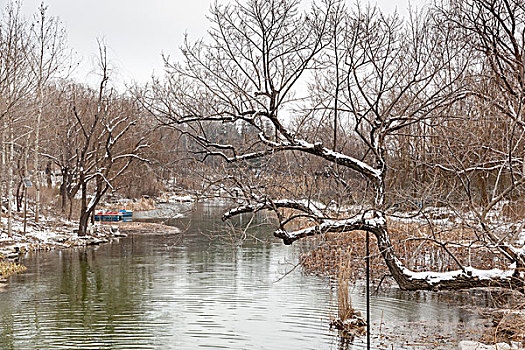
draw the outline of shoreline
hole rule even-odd
[[[162,224],[163,219],[157,219],[158,222],[137,221],[94,225],[104,230],[106,235],[107,242],[130,234],[149,235],[180,234],[181,230],[179,228]],[[441,335],[432,338],[433,334],[428,334],[420,346],[438,346],[452,340]],[[379,334],[377,339],[387,341],[394,339],[399,336],[394,330],[383,324],[383,333]],[[67,241],[53,247],[48,250],[57,249],[74,248],[84,246],[93,245],[95,244],[87,244],[89,239],[80,240],[77,235],[77,240],[79,244],[66,246]],[[408,323],[404,326],[407,331],[412,331],[417,332],[422,330],[427,325],[420,323],[421,327]],[[98,231],[88,236],[98,240],[102,238]],[[118,232],[115,236],[115,230],[111,230],[111,226],[118,226]],[[471,338],[464,335],[458,338],[458,340]],[[494,319],[492,315],[487,315],[486,320]],[[476,340],[486,342],[489,340],[480,338]],[[496,328],[490,328],[487,332],[493,332]],[[497,310],[496,309],[489,310],[485,310],[488,312]],[[309,274],[304,269],[302,273]],[[97,244],[105,244],[106,242],[100,242]],[[72,236],[76,235],[72,232]],[[458,304],[459,308],[462,304]],[[378,326],[381,330],[381,325]]]
[[[182,232],[179,228],[159,223],[137,221],[135,222],[128,222],[105,224],[97,224],[90,226],[91,232],[84,236],[79,236],[72,230],[70,235],[63,233],[49,236],[44,240],[38,241],[38,238],[31,235],[25,235],[26,240],[18,240],[14,243],[10,244],[5,244],[0,246],[0,281],[6,282],[8,277],[16,274],[25,272],[26,268],[18,263],[20,255],[29,252],[48,251],[81,247],[94,246],[106,244],[123,237],[127,237],[130,234],[178,234]]]

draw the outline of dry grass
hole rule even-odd
[[[0,263],[0,279],[3,279],[15,274],[24,272],[26,269],[26,267],[21,265],[17,263],[6,260],[1,260]]]
[[[509,342],[518,342],[525,345],[525,295],[519,292],[495,289],[497,290],[490,291],[490,304],[491,308],[482,310],[482,314],[486,317],[492,320],[493,326],[488,329],[484,332],[484,341],[488,343]]]
[[[482,334],[481,341],[488,344],[495,344],[503,342],[509,343],[512,342],[516,342],[525,346],[525,310],[522,305],[521,310],[511,310],[507,309],[503,310],[492,310],[488,313],[484,313],[484,316],[492,320],[492,327],[486,328]]]
[[[493,339],[494,342],[507,341],[513,341],[518,342],[525,343],[525,311],[522,304],[521,313],[510,311],[504,312],[497,315],[494,319],[495,326],[492,331],[488,333],[488,337]]]
[[[156,234],[164,235],[165,234],[177,234],[181,233],[180,229],[176,227],[172,226],[168,226],[161,223],[139,222],[135,221],[133,222],[125,222],[119,223],[119,228],[122,232],[127,233],[140,233],[153,235]]]
[[[389,230],[392,242],[396,253],[402,262],[409,268],[416,271],[432,269],[434,271],[444,271],[457,270],[459,267],[454,258],[458,260],[462,265],[485,269],[498,268],[505,268],[504,259],[499,259],[493,252],[477,243],[477,238],[474,232],[469,228],[459,225],[453,228],[434,226],[418,223],[409,223],[389,222]],[[337,277],[342,264],[349,264],[349,279],[354,280],[364,278],[365,256],[365,232],[355,231],[344,233],[330,233],[308,239],[301,259],[304,270],[308,273],[320,275]],[[370,241],[371,267],[371,280],[379,280],[389,273],[377,248],[375,237],[371,236]],[[434,241],[448,242],[444,247]]]
[[[350,281],[354,281],[358,279],[364,278],[365,268],[365,243],[364,232],[358,231],[353,232],[339,233],[334,234],[330,233],[308,239],[305,245],[301,260],[302,267],[305,272],[317,275],[339,277],[340,270],[344,270],[345,277]],[[374,238],[371,237],[370,247],[371,257],[371,271],[373,279],[378,279],[388,272],[377,249]]]
[[[351,318],[355,315],[355,311],[352,306],[352,302],[351,298],[349,294],[349,280],[350,266],[347,262],[343,261],[340,264],[340,268],[338,271],[338,277],[337,281],[338,285],[337,292],[338,319],[344,322],[345,321]]]
[[[119,209],[133,210],[137,211],[152,210],[156,209],[155,202],[152,198],[141,198],[141,199],[135,202],[131,201],[125,204],[120,206]]]
[[[507,203],[503,206],[502,210],[502,214],[503,216],[511,219],[512,220],[522,220],[525,216],[525,200],[523,199],[519,199],[519,200],[512,202]]]
[[[338,330],[341,336],[348,338],[363,334],[365,332],[366,322],[361,318],[361,314],[353,308],[351,297],[349,293],[349,286],[350,282],[349,275],[351,272],[351,268],[347,261],[341,261],[337,275],[337,318],[330,317],[330,328],[334,328]]]

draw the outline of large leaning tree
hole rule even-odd
[[[454,289],[488,285],[509,287],[523,286],[522,270],[525,265],[523,251],[512,245],[508,235],[501,235],[487,224],[487,214],[496,202],[507,199],[523,181],[496,190],[489,207],[479,215],[471,215],[471,209],[478,209],[478,203],[473,200],[464,208],[452,207],[456,213],[466,209],[469,227],[479,239],[475,243],[506,262],[505,269],[476,269],[463,260],[454,256],[450,244],[462,245],[462,242],[444,242],[435,236],[417,238],[440,245],[458,267],[439,271],[431,266],[412,270],[398,255],[392,241],[389,215],[397,205],[394,192],[399,160],[397,154],[405,138],[411,146],[415,138],[423,145],[415,156],[426,169],[417,181],[431,183],[433,196],[443,205],[450,202],[450,190],[445,183],[467,181],[465,168],[428,163],[441,158],[424,153],[450,143],[451,127],[469,127],[467,113],[462,107],[474,94],[472,88],[484,75],[479,63],[484,53],[472,49],[463,29],[457,27],[438,11],[432,9],[412,14],[407,20],[381,13],[377,8],[345,8],[344,3],[334,0],[316,1],[308,12],[299,0],[247,1],[226,5],[216,5],[211,9],[209,39],[183,46],[184,61],[178,64],[166,61],[167,73],[165,81],[154,83],[144,98],[144,104],[165,126],[175,128],[192,140],[196,156],[205,162],[212,158],[223,159],[222,174],[215,174],[212,180],[224,182],[224,188],[235,188],[243,203],[225,213],[224,218],[265,210],[275,213],[280,227],[273,233],[287,245],[305,237],[331,232],[369,231],[374,236],[380,253],[391,274],[402,289]],[[320,178],[328,175],[343,189],[334,194],[316,187]],[[231,131],[229,137],[218,132],[226,127]],[[439,128],[445,128],[448,134],[441,137]],[[472,190],[470,184],[465,184],[465,192]],[[439,175],[450,170],[452,175]],[[434,185],[439,177],[442,185]]]

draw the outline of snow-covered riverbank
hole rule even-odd
[[[8,234],[8,221],[6,217],[1,217],[0,228],[0,259],[16,260],[20,254],[31,251],[60,249],[81,246],[104,244],[112,240],[126,235],[130,233],[144,233],[148,231],[175,233],[179,232],[176,228],[163,225],[142,222],[116,223],[96,223],[89,226],[87,234],[83,236],[78,236],[78,222],[51,216],[41,217],[38,223],[31,219],[24,224],[24,218],[15,214],[11,223],[11,235]],[[151,199],[147,206],[136,205],[139,210],[134,211],[134,219],[144,220],[167,219],[179,218],[184,216],[186,211],[191,210],[191,203],[195,200],[190,196],[182,196],[170,195],[156,200]],[[103,204],[100,208],[110,208],[116,204]],[[117,205],[130,204],[130,199]]]

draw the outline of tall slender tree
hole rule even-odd
[[[40,152],[42,115],[44,106],[45,99],[43,95],[45,91],[45,85],[59,73],[63,73],[68,56],[66,54],[66,40],[65,31],[57,18],[48,16],[47,6],[41,3],[38,12],[34,19],[31,32],[32,39],[35,43],[35,47],[32,53],[31,62],[32,71],[35,76],[36,84],[36,118],[34,131],[35,135],[34,140],[33,158],[34,182],[36,192],[35,205],[35,221],[38,222],[41,211],[41,186],[42,180],[41,175]]]

